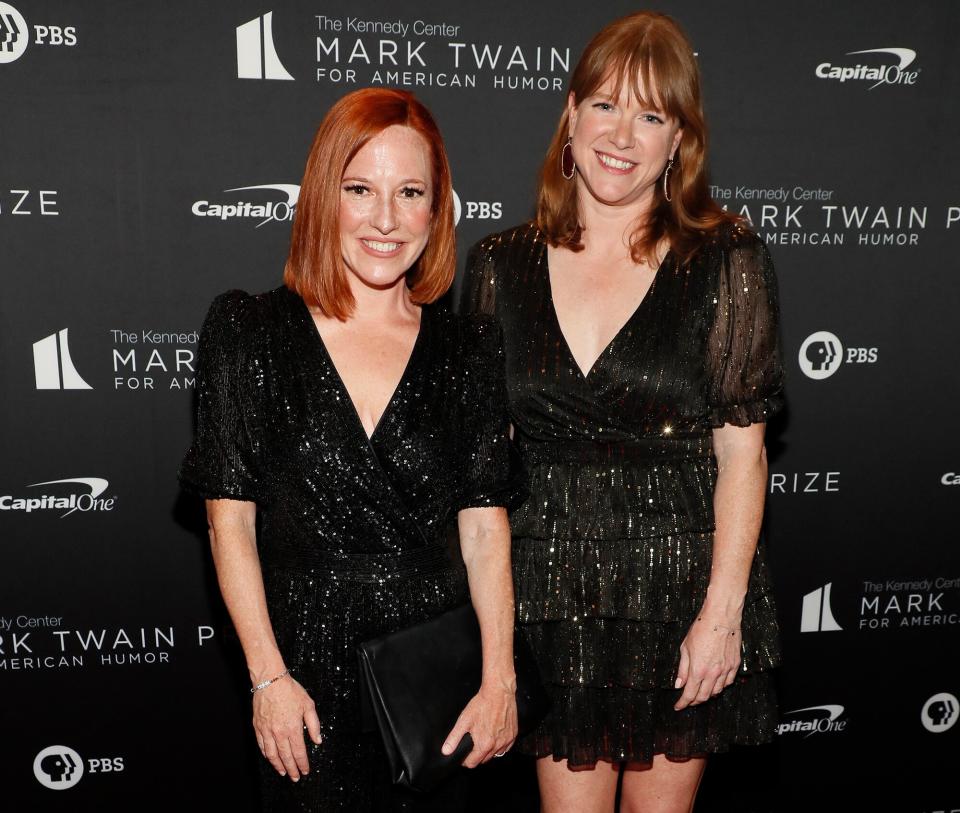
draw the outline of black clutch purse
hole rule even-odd
[[[411,627],[361,644],[359,648],[361,702],[366,704],[365,715],[372,715],[383,739],[394,784],[427,792],[457,768],[474,746],[469,734],[465,735],[451,756],[442,755],[441,747],[463,709],[480,688],[482,659],[479,623],[471,605],[467,604]],[[529,732],[547,712],[549,703],[531,652],[523,634],[516,632],[514,646],[519,734]]]

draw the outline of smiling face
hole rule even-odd
[[[649,205],[653,199],[653,189],[663,172],[668,159],[674,155],[682,137],[682,129],[676,120],[657,108],[655,94],[640,86],[641,94],[649,101],[644,105],[633,93],[630,82],[622,81],[619,96],[614,98],[616,79],[611,76],[592,94],[576,103],[572,93],[568,101],[569,134],[572,138],[573,155],[578,171],[577,181],[580,198],[589,195],[599,203],[612,206]]]
[[[429,146],[415,130],[401,125],[388,127],[364,145],[346,167],[340,186],[339,224],[342,258],[352,277],[372,288],[388,288],[397,283],[415,263],[428,243],[432,214],[433,184]]]

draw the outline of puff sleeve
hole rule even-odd
[[[752,423],[765,422],[783,407],[783,370],[779,334],[779,309],[777,284],[771,257],[761,239],[752,233],[738,228],[727,250],[720,252],[720,267],[716,314],[708,342],[708,390],[709,424],[716,429],[726,423],[743,427]]]
[[[510,441],[502,331],[498,321],[484,316],[464,317],[465,329],[463,361],[465,380],[461,438],[462,442],[463,475],[456,508],[503,506],[510,509],[519,505],[526,495],[522,482],[519,458]]]
[[[200,333],[198,353],[196,414],[193,441],[179,469],[178,477],[185,490],[207,499],[231,499],[247,501],[260,501],[256,461],[256,447],[251,430],[252,393],[247,382],[250,372],[244,347],[250,326],[251,297],[241,291],[230,291],[217,297],[212,303]]]

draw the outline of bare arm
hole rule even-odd
[[[715,524],[712,571],[706,597],[698,619],[692,626],[681,648],[681,662],[676,685],[685,689],[675,708],[679,709],[704,701],[733,682],[740,664],[740,626],[751,566],[755,554],[763,514],[767,466],[764,438],[765,424],[755,423],[743,428],[727,424],[713,431],[714,449],[718,464],[718,475],[714,498]]]
[[[211,549],[222,597],[241,641],[252,685],[274,678],[286,669],[270,622],[257,549],[255,526],[257,506],[253,502],[223,499],[206,501]],[[320,743],[320,726],[313,702],[292,676],[288,675],[253,695],[254,726],[262,753],[281,774],[289,774],[293,782],[309,770],[303,735],[304,724],[315,742]]]
[[[514,599],[510,560],[510,530],[505,508],[483,507],[462,510],[458,515],[462,554],[466,565],[472,601],[480,624],[483,655],[483,671],[480,691],[467,706],[443,746],[444,753],[452,753],[465,732],[470,732],[475,748],[463,763],[467,767],[473,767],[510,748],[517,734],[516,683],[513,659]]]

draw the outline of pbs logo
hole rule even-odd
[[[878,348],[850,347],[845,349],[838,336],[828,331],[817,331],[806,338],[801,345],[798,356],[798,363],[803,373],[808,377],[815,380],[823,380],[833,375],[843,363],[864,364],[872,364],[878,360]]]
[[[498,220],[502,218],[502,203],[498,201],[491,202],[483,201],[468,201],[464,204],[454,189],[453,193],[454,213],[454,224],[457,225],[464,214],[467,219],[490,220]]]
[[[69,747],[61,745],[52,745],[41,750],[34,759],[33,768],[36,779],[45,787],[54,790],[62,790],[71,788],[79,782],[84,773],[84,763],[78,752]]]
[[[921,721],[925,729],[932,733],[942,733],[953,727],[958,718],[958,698],[950,693],[943,692],[934,695],[927,700],[921,711]]]
[[[119,773],[124,770],[124,757],[114,757],[91,758],[85,761],[76,750],[64,745],[53,745],[43,748],[36,756],[33,763],[34,775],[38,782],[45,787],[52,790],[64,790],[74,787],[85,774],[98,774]]]

